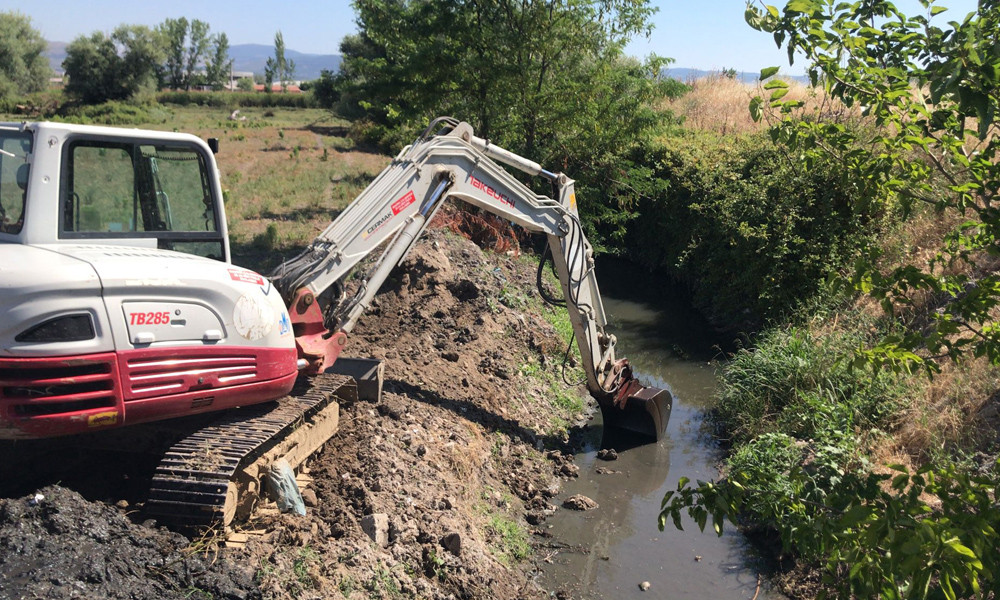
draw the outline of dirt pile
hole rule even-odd
[[[191,540],[161,528],[134,525],[117,507],[86,500],[76,492],[57,486],[49,486],[27,497],[0,500],[0,598],[92,598],[148,600],[201,597],[224,599],[252,599],[262,597],[253,578],[253,570],[230,561],[215,561],[192,550]]]
[[[283,518],[252,524],[270,530],[267,537],[247,547],[253,561],[263,563],[263,591],[267,597],[321,598],[325,597],[516,598],[548,597],[532,580],[532,530],[557,508],[548,501],[558,490],[562,455],[557,449],[548,457],[539,450],[561,445],[564,430],[557,425],[581,416],[550,405],[544,384],[521,373],[523,365],[547,362],[551,371],[563,344],[552,326],[531,310],[534,274],[530,263],[483,252],[466,240],[434,230],[404,263],[358,326],[348,347],[352,354],[385,360],[387,387],[380,403],[359,402],[342,408],[341,431],[313,461],[310,468],[317,504],[304,519]],[[364,526],[379,528],[383,530],[369,538]]]
[[[70,490],[52,487],[40,490],[46,499],[34,507],[21,495],[0,502],[0,597],[211,598],[541,598],[549,595],[535,584],[532,543],[544,536],[544,519],[558,508],[550,502],[562,479],[574,476],[569,457],[561,453],[568,424],[581,421],[588,410],[576,391],[556,383],[565,342],[542,314],[532,262],[484,252],[465,239],[432,229],[385,287],[355,330],[344,355],[371,356],[385,360],[386,386],[381,402],[360,401],[341,407],[341,430],[307,465],[312,482],[306,492],[307,516],[262,515],[244,526],[254,532],[245,548],[213,551],[219,540],[197,542],[142,524],[141,501],[130,501],[133,523],[115,505],[85,500]],[[115,502],[115,491],[87,496]],[[553,389],[565,396],[553,404]]]

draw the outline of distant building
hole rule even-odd
[[[238,81],[245,78],[255,81],[254,74],[252,71],[231,71],[229,81],[226,87],[229,91],[234,91],[238,90]]]
[[[287,84],[285,92],[289,93],[303,93],[299,86],[299,82]],[[280,83],[273,83],[271,89],[272,92],[281,92],[282,90]],[[255,91],[264,92],[266,88],[264,84],[255,84],[254,88]]]

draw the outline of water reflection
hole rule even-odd
[[[716,383],[715,366],[709,362],[712,343],[697,334],[698,324],[674,314],[671,319],[643,303],[605,297],[604,301],[612,330],[619,338],[619,355],[628,357],[642,383],[667,389],[674,397],[673,411],[664,441],[620,451],[618,460],[606,461],[596,458],[600,446],[621,448],[614,439],[601,439],[600,414],[596,418],[584,451],[576,457],[581,477],[566,483],[557,501],[574,494],[583,494],[598,502],[599,508],[585,513],[559,509],[547,522],[554,539],[569,546],[555,551],[542,577],[548,588],[567,590],[573,598],[686,598],[715,599],[752,598],[758,582],[756,566],[748,562],[746,545],[741,535],[729,529],[721,538],[712,533],[701,533],[693,522],[685,518],[683,532],[669,524],[661,534],[656,527],[660,501],[667,490],[675,488],[679,478],[704,479],[715,477],[718,457],[711,438],[704,432],[702,412],[711,405]],[[757,598],[777,598],[763,589]],[[638,585],[646,580],[652,585],[643,592]]]

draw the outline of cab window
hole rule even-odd
[[[0,233],[18,234],[22,229],[30,170],[29,158],[32,150],[32,138],[29,133],[5,131],[0,131]]]
[[[76,140],[68,145],[63,181],[61,237],[74,238],[156,237],[158,247],[223,259],[219,221],[220,215],[216,214],[205,157],[194,147],[128,141]]]

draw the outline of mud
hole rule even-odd
[[[235,599],[252,599],[261,597],[250,568],[232,561],[215,561],[213,552],[199,553],[189,539],[164,529],[133,524],[117,507],[85,500],[80,494],[60,486],[49,486],[27,497],[0,500],[0,598],[95,598],[147,600],[200,597]]]
[[[263,513],[242,527],[251,537],[244,549],[221,549],[219,538],[192,540],[143,522],[141,497],[119,501],[116,488],[88,490],[87,501],[73,490],[52,486],[40,490],[46,500],[30,507],[31,494],[0,499],[0,598],[399,598],[540,598],[550,596],[536,581],[533,545],[545,544],[545,519],[558,509],[551,501],[562,481],[574,477],[572,457],[565,454],[566,423],[583,422],[586,416],[554,406],[543,383],[526,375],[525,365],[557,377],[564,342],[538,312],[532,265],[508,256],[485,253],[465,239],[433,229],[384,289],[356,329],[345,354],[384,359],[387,381],[380,403],[361,401],[342,407],[340,432],[306,465],[310,477],[305,518]],[[131,466],[128,481],[142,480],[133,460],[119,458]],[[45,481],[45,468],[32,470],[32,481]],[[24,492],[23,485],[3,488]]]

